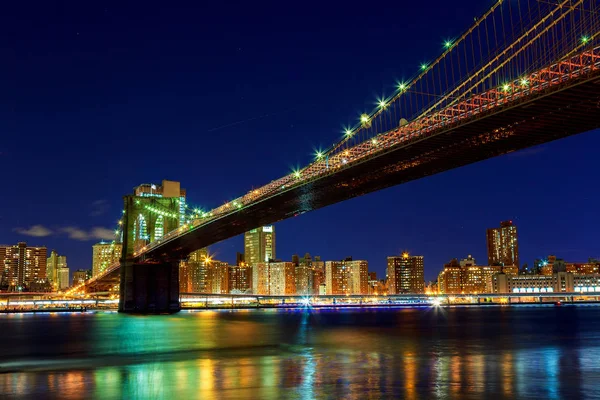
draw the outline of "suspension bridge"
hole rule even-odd
[[[441,54],[427,63],[421,64],[412,78],[397,84],[397,90],[389,97],[379,99],[376,109],[359,116],[356,125],[345,129],[342,138],[328,149],[316,152],[313,162],[265,185],[253,189],[238,198],[207,211],[192,210],[167,232],[151,239],[141,237],[135,217],[142,207],[163,217],[178,218],[177,204],[154,204],[131,195],[125,198],[122,261],[107,268],[104,272],[70,291],[75,293],[102,286],[120,284],[120,310],[128,312],[171,312],[179,310],[178,263],[193,251],[252,229],[378,190],[514,151],[544,143],[600,127],[600,0],[503,0],[495,3],[460,35],[443,43]],[[133,245],[145,238],[143,245]]]

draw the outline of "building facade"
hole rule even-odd
[[[331,295],[357,295],[369,293],[368,276],[368,262],[364,260],[353,260],[350,258],[342,261],[325,261],[325,274],[326,294]]]
[[[245,262],[252,267],[261,262],[268,262],[276,258],[276,251],[275,228],[272,226],[264,226],[245,233],[244,238],[244,256]]]
[[[54,250],[52,250],[50,255],[51,256],[47,258],[46,277],[54,289],[59,289],[59,280],[58,275],[61,268],[67,267],[67,261],[66,256],[61,256]]]
[[[67,267],[60,267],[57,274],[58,278],[58,285],[57,289],[62,290],[66,289],[70,287],[70,277],[69,268]]]
[[[229,267],[228,263],[214,260],[209,263],[208,268],[208,292],[215,294],[229,294]]]
[[[77,286],[81,284],[85,283],[85,281],[91,277],[89,271],[90,270],[83,270],[82,269],[74,271],[73,276],[73,286]]]
[[[519,253],[518,246],[517,229],[512,221],[502,221],[499,228],[491,228],[487,230],[487,241],[488,265],[493,266],[497,265],[508,266],[514,266],[519,267]]]
[[[248,293],[252,291],[252,267],[244,265],[243,261],[241,265],[233,266],[229,266],[229,293]]]
[[[22,290],[32,285],[46,280],[47,255],[47,251],[46,247],[35,247],[29,246],[24,242],[20,242],[16,245],[10,245],[0,246],[0,251],[1,285],[8,290]]]
[[[268,264],[269,270],[269,295],[296,295],[296,271],[294,263],[290,262],[276,262]]]
[[[401,256],[391,256],[387,258],[387,284],[388,294],[420,293],[424,293],[424,256],[412,256],[405,251]]]
[[[578,275],[568,272],[558,272],[551,275],[526,275],[512,276],[501,273],[493,276],[493,289],[494,293],[571,293],[600,292],[600,274]]]
[[[99,242],[93,246],[92,275],[96,276],[101,273],[107,268],[112,265],[119,262],[121,258],[122,247],[122,243],[117,243]]]

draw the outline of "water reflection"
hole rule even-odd
[[[599,374],[600,307],[562,307],[560,311],[550,307],[515,308],[506,309],[458,308],[435,312],[417,310],[260,312],[197,312],[165,317],[133,317],[116,314],[97,314],[48,316],[0,317],[3,340],[0,344],[0,392],[11,398],[178,398],[202,399],[219,398],[342,398],[355,399],[393,397],[410,399],[425,398],[594,398]]]

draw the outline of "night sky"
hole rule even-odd
[[[455,37],[491,4],[492,0],[430,1],[425,2],[383,1],[366,3],[330,2],[189,2],[187,7],[166,2],[5,2],[0,17],[0,165],[3,180],[0,189],[0,243],[11,244],[24,240],[31,245],[44,245],[67,256],[70,269],[91,268],[92,244],[110,235],[122,211],[122,197],[140,183],[160,183],[161,179],[180,180],[191,204],[211,208],[308,163],[316,147],[326,147],[340,138],[342,126],[354,124],[361,113],[373,109],[377,96],[392,94],[396,81],[413,75],[421,62],[431,60],[441,52],[444,39]],[[293,253],[320,255],[325,259],[367,259],[379,276],[384,272],[386,257],[404,251],[424,255],[426,279],[433,279],[447,260],[473,255],[480,264],[486,265],[485,228],[498,226],[501,220],[514,219],[519,231],[521,264],[552,253],[571,262],[600,256],[598,229],[599,215],[598,155],[600,132],[594,131],[391,188],[277,223],[277,257],[289,261]],[[243,251],[242,236],[211,246],[217,260],[235,261],[235,251]]]

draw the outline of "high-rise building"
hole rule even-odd
[[[209,293],[220,294],[225,294],[229,293],[229,265],[225,262],[213,260],[208,263],[208,281]]]
[[[274,262],[268,264],[269,268],[269,295],[292,295],[296,294],[296,276],[295,265],[291,262]]]
[[[424,293],[424,260],[423,256],[411,256],[405,251],[401,256],[391,256],[387,258],[387,270],[388,294],[418,293]]]
[[[46,247],[28,247],[25,242],[20,242],[16,245],[8,245],[0,246],[0,252],[1,284],[9,290],[28,288],[31,284],[46,280],[47,251]]]
[[[92,275],[96,276],[101,273],[107,268],[112,265],[119,262],[121,257],[122,247],[122,243],[111,243],[103,241],[93,245]]]
[[[86,270],[80,269],[73,272],[73,286],[77,286],[81,284],[85,283],[86,280],[89,279],[89,270]]]
[[[208,248],[204,248],[193,252],[189,256],[184,269],[184,273],[186,274],[187,282],[180,282],[180,289],[183,285],[187,293],[207,293],[211,292],[212,288],[210,283],[208,267],[211,262],[212,261],[208,255]]]
[[[252,293],[258,295],[269,295],[269,263],[260,262],[253,266],[252,267]]]
[[[60,267],[57,274],[58,278],[58,290],[62,290],[67,288],[70,286],[69,269],[68,267]]]
[[[313,278],[312,294],[321,294],[321,288],[322,286],[326,287],[325,262],[321,260],[319,256],[315,256],[315,258],[312,262]],[[326,293],[326,289],[325,289],[323,293],[324,294]]]
[[[368,262],[364,260],[352,260],[352,258],[348,258],[342,261],[325,261],[325,276],[326,290],[327,294],[336,295],[356,295],[369,293],[368,282]]]
[[[439,273],[438,278],[438,287],[439,293],[446,294],[457,294],[462,292],[462,284],[461,280],[462,276],[462,269],[459,263],[455,258],[448,263],[444,265],[444,269]]]
[[[245,233],[244,241],[245,249],[244,254],[245,262],[249,265],[253,267],[261,262],[268,262],[276,259],[275,234],[274,226],[264,226]]]
[[[237,293],[241,294],[251,292],[252,288],[252,267],[242,265],[236,266],[229,266],[229,293]]]
[[[67,267],[67,263],[66,256],[59,256],[55,250],[52,250],[50,255],[47,259],[46,268],[46,277],[52,285],[54,289],[59,289],[59,280],[58,275],[60,268]]]
[[[502,221],[499,228],[491,228],[487,230],[488,265],[492,266],[496,265],[509,266],[514,266],[519,267],[519,256],[517,234],[517,229],[512,221]]]
[[[312,258],[309,253],[306,253],[304,257],[296,259],[297,264],[295,264],[296,272],[296,294],[306,295],[319,293],[314,289],[314,280],[315,272],[313,269],[313,265]],[[294,255],[291,260],[294,264]]]

